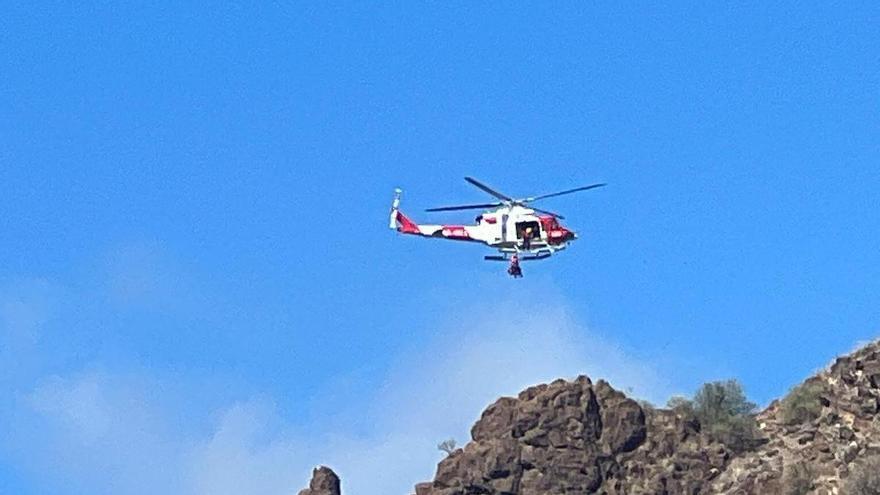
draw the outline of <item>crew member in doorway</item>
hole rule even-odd
[[[527,226],[523,232],[523,247],[526,251],[530,250],[531,240],[533,235],[533,231],[531,226]]]

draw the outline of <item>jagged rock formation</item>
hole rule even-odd
[[[323,466],[314,469],[309,488],[300,491],[298,495],[340,495],[340,479],[332,470]]]
[[[711,438],[691,413],[644,407],[601,380],[595,383],[583,376],[571,382],[562,380],[529,388],[514,398],[502,398],[487,408],[472,429],[472,441],[440,462],[434,481],[416,485],[416,495],[554,495],[577,494],[629,495],[650,494],[788,494],[832,495],[845,494],[845,485],[855,466],[880,455],[880,342],[874,342],[847,356],[837,359],[828,369],[805,381],[810,390],[805,399],[811,413],[792,417],[785,401],[776,401],[756,417],[761,438],[742,452]],[[299,495],[339,495],[339,482],[333,474],[335,491],[327,491],[316,470],[311,489]],[[794,477],[800,481],[799,490],[792,490]]]
[[[648,411],[601,380],[594,385],[588,377],[580,377],[573,382],[559,381],[526,389],[516,398],[502,398],[487,409],[472,430],[473,441],[441,462],[433,483],[417,485],[417,495],[512,494],[535,495],[603,493],[610,494],[696,493],[724,468],[732,455],[728,448],[701,435],[697,423],[668,411]]]

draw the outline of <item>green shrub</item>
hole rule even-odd
[[[862,463],[852,471],[844,486],[843,495],[875,495],[880,494],[880,457],[872,457]]]
[[[672,396],[667,402],[667,408],[681,415],[692,416],[694,415],[694,407],[692,401],[682,396]]]
[[[701,386],[692,400],[679,396],[672,396],[667,403],[667,407],[678,414],[696,419],[703,433],[737,451],[741,452],[754,447],[759,436],[757,426],[753,415],[756,405],[748,401],[741,385],[735,380],[709,382]]]
[[[707,428],[703,426],[711,437],[723,443],[736,452],[744,452],[750,450],[756,446],[756,442],[759,437],[757,426],[755,420],[752,416],[744,415],[731,416],[726,420],[711,424]]]
[[[741,385],[735,380],[727,380],[708,383],[704,384],[695,395],[693,402],[694,412],[704,432],[736,451],[744,451],[752,447],[758,436],[757,428],[753,413],[756,407],[754,403],[748,401]]]
[[[783,476],[783,487],[782,491],[783,495],[806,495],[814,488],[815,478],[815,474],[810,466],[805,463],[802,462],[785,466]]]
[[[735,380],[708,382],[699,389],[694,398],[694,406],[698,417],[709,424],[713,424],[724,421],[729,418],[734,416],[751,414],[755,408],[755,404],[748,401],[741,385]]]
[[[820,401],[820,396],[822,392],[821,384],[808,382],[795,387],[783,400],[781,404],[781,409],[782,421],[787,424],[801,424],[813,421],[820,416],[822,408]]]

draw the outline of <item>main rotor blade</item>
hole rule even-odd
[[[453,206],[447,206],[443,207],[431,208],[424,210],[427,212],[452,211],[462,210],[477,209],[486,209],[501,206],[502,203],[488,203],[484,204],[465,205]]]
[[[559,219],[566,219],[563,216],[551,211],[545,210],[540,209],[529,206],[528,208],[529,208],[537,212],[546,214],[550,215]]]
[[[602,187],[606,185],[606,183],[598,183],[573,189],[547,194],[542,195],[528,198],[523,201],[530,202],[548,198],[553,197],[569,194],[576,192],[583,191],[595,188]]]
[[[465,180],[476,187],[499,199],[503,201],[513,201],[513,199],[495,190],[471,177],[465,177]]]

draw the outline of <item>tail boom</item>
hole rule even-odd
[[[401,189],[396,189],[390,212],[389,227],[396,230],[401,233],[429,237],[442,238],[454,240],[473,241],[480,240],[474,238],[470,227],[458,225],[422,225],[418,224],[405,215],[399,208],[400,203]]]

